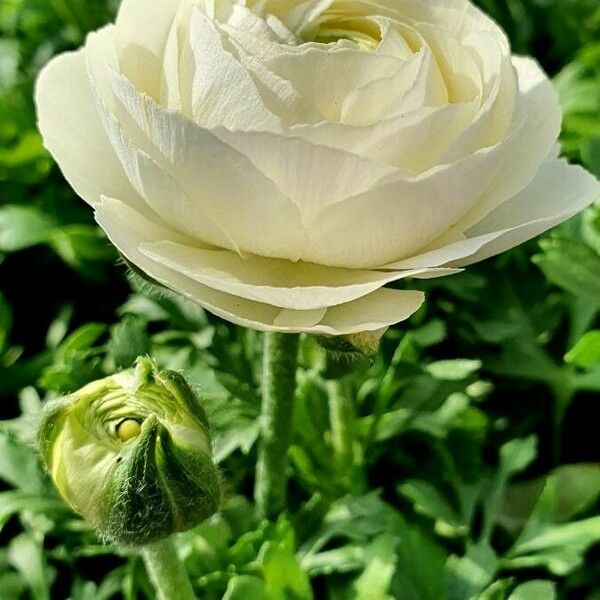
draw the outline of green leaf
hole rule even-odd
[[[268,600],[265,589],[265,583],[259,578],[247,575],[240,575],[230,579],[225,593],[222,600]]]
[[[600,330],[595,330],[587,333],[578,341],[574,348],[569,351],[565,357],[566,362],[573,365],[584,368],[590,367],[600,363]]]
[[[97,227],[86,225],[68,225],[53,230],[48,241],[57,253],[68,265],[86,275],[91,274],[98,265],[93,263],[114,263],[118,255],[112,246],[108,242],[105,236]]]
[[[426,366],[426,370],[436,379],[451,381],[458,381],[466,379],[478,371],[481,367],[481,361],[475,360],[455,359],[453,360],[444,360],[431,363]]]
[[[491,582],[498,568],[498,560],[496,554],[487,542],[481,542],[469,549],[466,555],[460,558],[454,555],[449,558],[447,564],[448,575],[447,584],[447,600],[466,600],[477,599],[479,595]]]
[[[56,223],[54,219],[37,208],[12,205],[8,205],[0,208],[0,251],[13,252],[34,246],[47,241]]]
[[[562,466],[552,471],[551,475],[556,481],[556,499],[553,511],[549,518],[553,522],[563,522],[590,508],[600,497],[600,466],[595,464],[576,464]],[[508,488],[505,494],[499,520],[504,527],[511,531],[521,528],[530,516],[544,489],[548,477],[544,477],[533,481],[521,482],[514,484]]]
[[[396,566],[395,548],[400,541],[389,534],[381,534],[367,548],[365,554],[366,568],[353,585],[356,591],[355,600],[371,600],[375,597],[379,600],[392,600],[389,590]]]
[[[0,294],[0,356],[6,347],[12,326],[12,309],[1,293]]]
[[[516,588],[510,596],[508,600],[556,600],[556,591],[554,582],[539,580],[534,580],[521,585]]]
[[[585,296],[593,303],[600,304],[600,256],[588,246],[577,241],[553,235],[549,238],[544,239],[540,244],[544,252],[535,256],[533,260],[551,282],[576,296]]]
[[[39,461],[37,453],[33,448],[20,443],[13,435],[0,431],[0,478],[14,486],[20,489],[31,492],[39,491],[42,486],[41,472],[38,466]]]
[[[527,438],[511,440],[502,446],[500,450],[500,470],[507,478],[522,471],[528,467],[536,457],[537,451],[537,439],[534,435]]]
[[[107,330],[107,326],[101,323],[89,323],[80,327],[67,337],[58,350],[59,356],[64,357],[71,353],[89,350]]]
[[[138,357],[146,355],[150,352],[150,339],[147,333],[147,325],[145,321],[132,315],[126,315],[121,322],[111,328],[110,350],[111,350],[117,369],[126,369],[132,367]]]
[[[47,565],[44,557],[42,545],[31,535],[24,533],[12,539],[9,545],[8,556],[10,564],[20,572],[27,583],[35,600],[50,600],[51,596],[50,591],[50,587],[54,577],[54,570]]]
[[[20,491],[13,490],[0,493],[0,530],[4,526],[11,517],[18,513],[41,514],[49,516],[62,513],[68,510],[65,504],[60,500],[52,495],[46,496],[42,496]]]
[[[457,535],[464,533],[465,524],[461,522],[459,515],[447,500],[434,485],[426,481],[410,480],[398,487],[399,492],[413,503],[415,511],[419,513],[432,518],[455,530]]]
[[[550,477],[531,517],[521,534],[508,554],[506,564],[513,568],[530,567],[544,567],[554,574],[560,576],[567,575],[583,563],[585,553],[591,545],[600,542],[600,516],[564,524],[555,524],[551,520],[556,511],[557,497],[557,478]]]
[[[298,560],[287,547],[267,541],[261,552],[262,565],[267,596],[274,599],[292,598],[296,600],[313,600],[312,589],[307,575],[302,569]]]

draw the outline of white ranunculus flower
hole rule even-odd
[[[46,144],[74,188],[96,211],[97,220],[123,255],[148,276],[187,296],[222,318],[256,329],[338,334],[378,330],[409,317],[424,300],[420,292],[389,289],[386,285],[408,277],[428,278],[447,274],[528,240],[582,210],[600,195],[599,183],[582,169],[555,158],[561,114],[551,83],[534,60],[514,56],[500,27],[465,0],[124,0],[116,23],[88,36],[84,49],[57,57],[43,71],[36,86],[39,123]]]

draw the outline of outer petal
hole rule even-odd
[[[310,242],[302,256],[305,261],[355,268],[376,268],[404,256],[410,256],[446,232],[451,224],[459,220],[483,195],[501,164],[498,159],[504,147],[499,146],[476,153],[457,164],[433,169],[418,177],[410,178],[397,177],[392,181],[355,196],[328,206],[317,216],[308,228]]]
[[[147,242],[151,243],[173,238],[173,232],[142,217],[117,200],[105,199],[97,207],[96,218],[117,248],[135,265],[156,281],[194,300],[211,312],[232,322],[259,330],[307,332],[334,335],[376,330],[406,319],[419,308],[425,298],[420,292],[379,289],[355,301],[328,308],[309,310],[291,310],[253,301],[212,289],[148,258],[139,250],[140,244]]]
[[[387,283],[409,277],[420,276],[429,277],[445,275],[456,272],[450,269],[395,271],[374,271],[333,268],[307,263],[287,261],[250,256],[243,259],[233,252],[212,248],[200,248],[171,241],[160,241],[153,243],[142,243],[139,248],[145,256],[206,286],[247,299],[296,310],[315,310],[347,303],[364,296],[382,287]]]
[[[523,189],[532,179],[541,164],[552,150],[560,132],[561,112],[557,94],[548,78],[534,60],[516,57],[512,62],[517,71],[519,88],[513,121],[516,125],[512,135],[505,142],[506,159],[485,196],[484,200],[474,207],[456,226],[458,230],[465,231],[474,225],[497,206]]]
[[[444,265],[460,267],[480,261],[518,245],[548,230],[573,216],[600,197],[600,182],[580,167],[570,165],[564,160],[552,160],[543,165],[531,183],[516,196],[492,212],[475,227],[468,232],[468,237],[452,243],[441,245],[435,242],[424,252],[413,257],[392,263],[385,267],[394,269],[414,269]]]
[[[98,202],[103,194],[117,196],[139,207],[143,206],[143,202],[130,184],[103,128],[95,107],[85,65],[85,50],[62,54],[51,61],[41,72],[36,85],[36,102],[39,128],[44,140],[44,144],[58,163],[67,180],[79,195],[90,204]]]
[[[111,81],[119,114],[118,120],[104,107],[105,125],[124,165],[128,165],[128,174],[135,180],[140,151],[151,159],[146,166],[162,170],[185,193],[176,197],[183,202],[174,212],[162,201],[162,209],[153,201],[152,205],[170,223],[196,239],[218,243],[213,239],[201,239],[206,226],[200,221],[207,219],[226,235],[239,250],[260,255],[297,260],[305,243],[305,235],[297,208],[291,200],[281,193],[273,183],[258,171],[246,157],[218,139],[213,133],[198,126],[177,113],[166,111],[148,96],[140,95],[127,79],[114,73]]]

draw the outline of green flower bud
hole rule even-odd
[[[73,509],[87,519],[104,538],[125,545],[143,545],[157,541],[175,532],[190,529],[216,512],[220,501],[220,479],[212,460],[210,431],[205,413],[182,376],[172,371],[159,371],[152,359],[140,358],[134,369],[92,383],[71,395],[48,404],[44,409],[39,434],[41,454],[58,490]]]
[[[318,339],[319,343],[327,350],[341,356],[346,355],[351,358],[354,355],[372,359],[375,357],[379,349],[380,341],[388,327],[377,330],[337,336],[320,336]]]

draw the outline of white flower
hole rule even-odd
[[[385,285],[409,277],[434,278],[501,252],[560,223],[593,202],[600,193],[599,183],[582,169],[555,158],[561,115],[556,95],[547,77],[533,60],[512,55],[503,31],[466,0],[249,0],[124,0],[116,24],[89,35],[84,49],[57,57],[42,71],[37,87],[38,122],[47,146],[76,192],[93,206],[99,223],[125,258],[155,280],[191,298],[215,314],[241,325],[263,330],[298,331],[335,335],[378,330],[409,317],[424,300],[420,292],[390,289]]]

